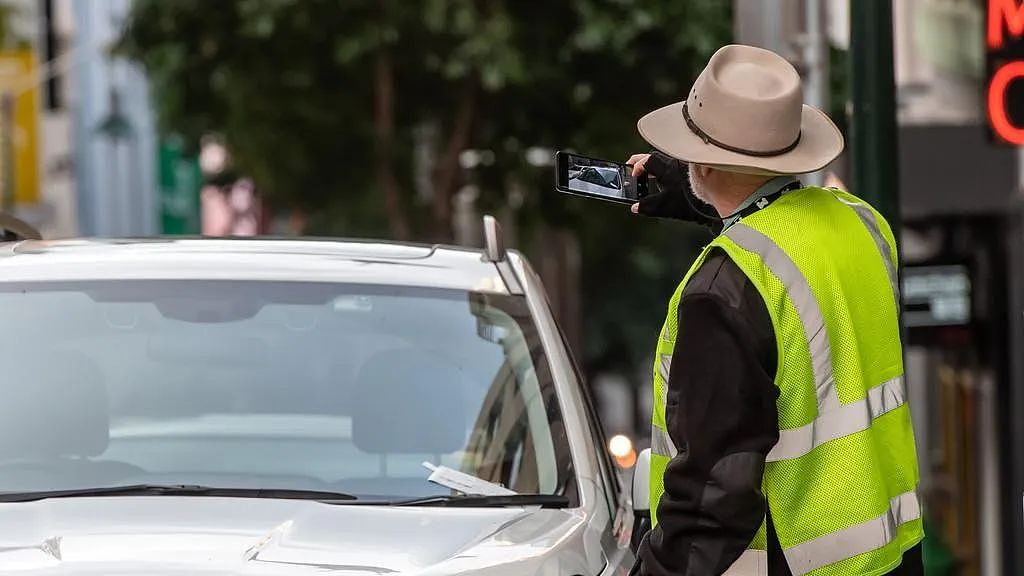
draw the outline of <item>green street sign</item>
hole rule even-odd
[[[202,184],[202,177],[197,157],[183,157],[180,138],[164,138],[160,143],[158,161],[159,177],[161,233],[167,235],[197,235],[201,233],[200,210],[200,191]]]

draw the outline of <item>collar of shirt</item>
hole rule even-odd
[[[763,184],[740,205],[734,211],[732,215],[723,221],[723,230],[728,228],[741,218],[739,213],[761,199],[776,193],[799,180],[791,175],[781,175],[772,178]]]

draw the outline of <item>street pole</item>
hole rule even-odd
[[[809,105],[827,111],[829,107],[829,50],[825,32],[826,23],[825,0],[804,0],[805,31],[803,42],[804,102]],[[803,180],[806,185],[820,186],[824,184],[825,178],[824,170],[804,175]]]
[[[850,0],[850,51],[851,95],[853,110],[851,122],[852,192],[872,205],[888,220],[898,243],[900,224],[898,177],[898,153],[896,123],[892,11],[892,0]]]

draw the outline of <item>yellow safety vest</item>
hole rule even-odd
[[[677,333],[678,304],[686,284],[713,248],[724,249],[762,295],[772,321],[777,345],[778,364],[775,383],[780,392],[777,402],[780,439],[767,456],[762,484],[778,539],[794,576],[883,575],[899,565],[903,553],[924,537],[917,493],[918,466],[903,376],[903,365],[897,311],[898,302],[897,257],[894,237],[886,221],[871,207],[852,195],[833,189],[809,187],[784,194],[770,205],[728,228],[703,251],[673,295],[657,349],[654,370],[651,475],[652,522],[657,525],[657,504],[664,491],[663,474],[676,449],[666,430],[666,390]],[[766,526],[764,522],[748,549],[726,574],[767,575]]]

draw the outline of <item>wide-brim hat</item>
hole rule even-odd
[[[643,138],[661,152],[681,160],[731,171],[764,174],[798,174],[816,171],[826,166],[842,152],[844,145],[842,134],[824,112],[803,104],[800,76],[790,63],[774,52],[745,45],[728,45],[718,50],[695,81],[687,99],[650,112],[639,120],[638,129]]]

